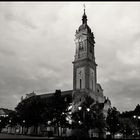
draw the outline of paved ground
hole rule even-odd
[[[32,136],[20,135],[8,134],[0,133],[0,139],[17,139],[15,138],[20,139],[56,139],[53,137],[48,137],[50,138],[46,137],[38,137]]]

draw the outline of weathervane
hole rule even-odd
[[[84,8],[84,13],[85,11],[85,7],[86,9],[85,4],[83,4]]]

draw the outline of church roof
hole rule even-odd
[[[72,96],[72,94],[73,90],[68,90],[66,91],[61,91],[61,95],[64,96],[68,96],[66,95]],[[51,93],[49,93],[38,95],[44,98],[47,97],[51,97],[55,92]]]
[[[72,94],[73,90],[69,90],[65,91],[61,91],[61,95],[63,99],[70,103],[72,102]],[[57,92],[52,92],[54,93],[49,93],[40,95],[36,95],[42,97],[40,98],[45,98],[47,102],[51,102],[53,98],[53,95]]]
[[[78,31],[81,31],[87,29],[87,31],[91,32],[91,30],[89,26],[87,24],[87,16],[85,12],[85,7],[84,9],[84,13],[82,17],[82,25],[79,26]]]
[[[91,32],[91,31],[90,27],[86,24],[83,24],[79,26],[78,31],[81,31],[87,29],[87,31]]]
[[[111,104],[111,102],[108,97],[107,97],[104,102],[104,103],[108,103]]]
[[[98,83],[96,84],[97,88],[100,88],[103,92],[103,90],[100,84]]]

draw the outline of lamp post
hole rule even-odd
[[[89,114],[91,110],[89,107],[83,106],[81,107],[80,105],[78,108],[80,114],[78,115],[82,116],[79,118],[82,118],[78,120],[78,125],[79,123],[80,127],[83,127],[83,132],[85,135],[86,136],[90,137],[89,136],[89,131],[90,123],[88,122],[88,118],[87,117],[91,114]]]
[[[80,112],[82,109],[83,113],[82,111],[83,122],[85,119],[85,113],[84,108],[83,110],[81,106],[79,106],[78,109]],[[79,124],[81,124],[81,121],[79,121]]]
[[[23,123],[22,126],[22,134],[24,134],[24,130],[25,120],[23,120],[22,123]]]
[[[136,128],[137,126],[136,130],[138,137],[140,134],[140,125],[139,127],[140,123],[140,116],[136,115],[134,115],[133,118],[136,119],[136,124],[137,122],[136,126],[137,124]]]
[[[85,124],[86,114],[86,112],[90,112],[90,108],[84,107],[79,106],[78,109],[80,111],[82,111],[82,119],[84,124]],[[81,121],[78,122],[81,126],[82,122]]]
[[[1,130],[1,119],[0,121],[0,132]]]
[[[0,121],[0,132],[1,130],[1,119]]]
[[[11,120],[9,120],[10,128],[10,134],[12,130],[11,125]]]
[[[83,107],[79,106],[78,109],[80,112],[82,109],[83,113],[83,120],[85,120],[85,115],[86,111],[89,112],[90,110],[90,108]]]

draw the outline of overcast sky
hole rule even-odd
[[[20,100],[21,96],[26,96],[24,95],[33,91],[33,90],[38,94],[46,92],[54,92],[55,89],[68,90],[72,89],[73,81],[73,70],[72,61],[74,60],[75,48],[74,38],[76,29],[80,26],[82,22],[81,20],[83,13],[83,4],[86,3],[86,12],[88,19],[88,23],[95,36],[96,45],[95,50],[96,63],[98,64],[97,71],[98,78],[97,80],[101,85],[104,90],[104,95],[110,98],[113,107],[114,105],[119,111],[129,110],[133,110],[138,103],[140,103],[140,2],[69,2],[0,2],[0,107],[14,109]]]

